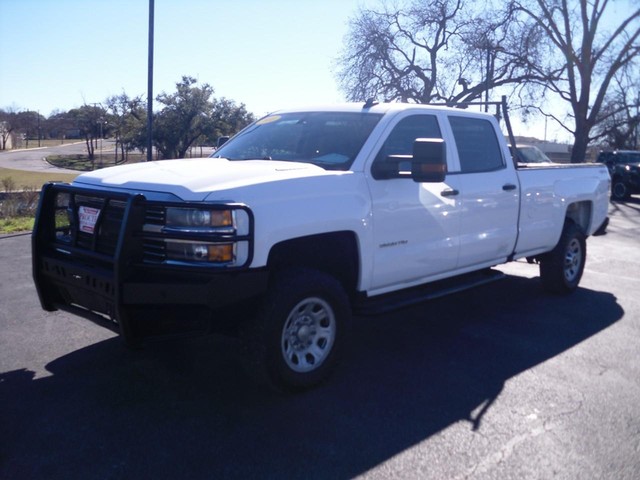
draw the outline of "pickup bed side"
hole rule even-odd
[[[605,222],[607,215],[609,188],[609,177],[605,167],[594,165],[555,165],[518,169],[522,193],[520,223],[520,231],[514,257],[519,258],[532,256],[549,251],[557,244],[561,234],[565,219],[570,219],[579,226],[586,236],[590,236]]]

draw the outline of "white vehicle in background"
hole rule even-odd
[[[586,261],[586,241],[607,219],[610,180],[606,165],[546,165],[521,168],[515,163],[495,116],[447,107],[369,102],[275,112],[253,123],[215,151],[212,158],[161,161],[109,168],[80,175],[72,184],[53,183],[44,185],[33,235],[33,273],[43,309],[72,309],[118,331],[131,346],[152,337],[198,331],[224,330],[240,333],[251,365],[275,387],[294,390],[308,388],[325,379],[336,364],[353,314],[377,313],[487,282],[501,275],[490,267],[523,258],[539,265],[543,286],[552,292],[569,293],[578,287]]]
[[[521,164],[535,164],[539,163],[544,164],[554,163],[544,152],[537,147],[533,145],[517,144],[515,154],[516,154],[517,162]],[[509,145],[510,150],[512,145]]]

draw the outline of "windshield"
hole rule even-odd
[[[348,170],[368,137],[382,115],[363,112],[301,112],[269,115],[257,121],[242,131],[213,153],[212,157],[233,160],[265,159],[311,163],[326,169],[337,170]]]
[[[596,162],[608,164],[610,166],[614,164],[621,164],[640,163],[640,152],[636,151],[615,151],[613,152],[600,152],[596,160]]]

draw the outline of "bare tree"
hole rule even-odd
[[[344,52],[338,60],[340,68],[338,78],[348,100],[359,101],[371,97],[420,103],[439,102],[457,103],[476,100],[496,87],[508,87],[520,89],[531,83],[545,83],[547,72],[540,71],[534,61],[539,56],[540,30],[536,25],[522,23],[510,9],[485,8],[481,10],[474,3],[461,0],[431,0],[427,2],[414,1],[403,6],[384,4],[381,11],[362,9],[351,19]]]
[[[635,60],[640,52],[640,8],[633,8],[620,18],[611,32],[604,26],[604,20],[611,2],[607,0],[516,0],[511,4],[514,10],[535,23],[544,33],[557,53],[547,56],[547,63],[541,69],[559,71],[560,75],[547,81],[544,88],[569,104],[571,113],[569,122],[540,108],[541,112],[551,117],[575,137],[571,159],[573,163],[584,161],[588,144],[596,138],[591,134],[595,125],[603,120],[602,111],[609,88],[616,74]]]
[[[600,113],[601,118],[594,127],[591,137],[604,146],[616,149],[639,149],[638,139],[640,123],[640,84],[639,73],[637,69],[633,69],[615,77],[610,87],[609,92]]]

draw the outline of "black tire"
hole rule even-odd
[[[328,377],[337,363],[344,343],[351,317],[349,301],[340,283],[334,278],[319,271],[306,269],[292,269],[276,276],[256,317],[245,325],[241,332],[243,347],[252,374],[278,391],[301,391],[317,385]]]
[[[629,198],[630,195],[629,190],[626,184],[622,178],[614,178],[612,182],[611,195],[612,199],[619,201],[623,201]]]
[[[585,235],[573,221],[567,221],[559,241],[555,248],[540,259],[540,275],[543,287],[549,292],[563,294],[571,293],[577,288],[584,270],[586,259],[586,242]]]

